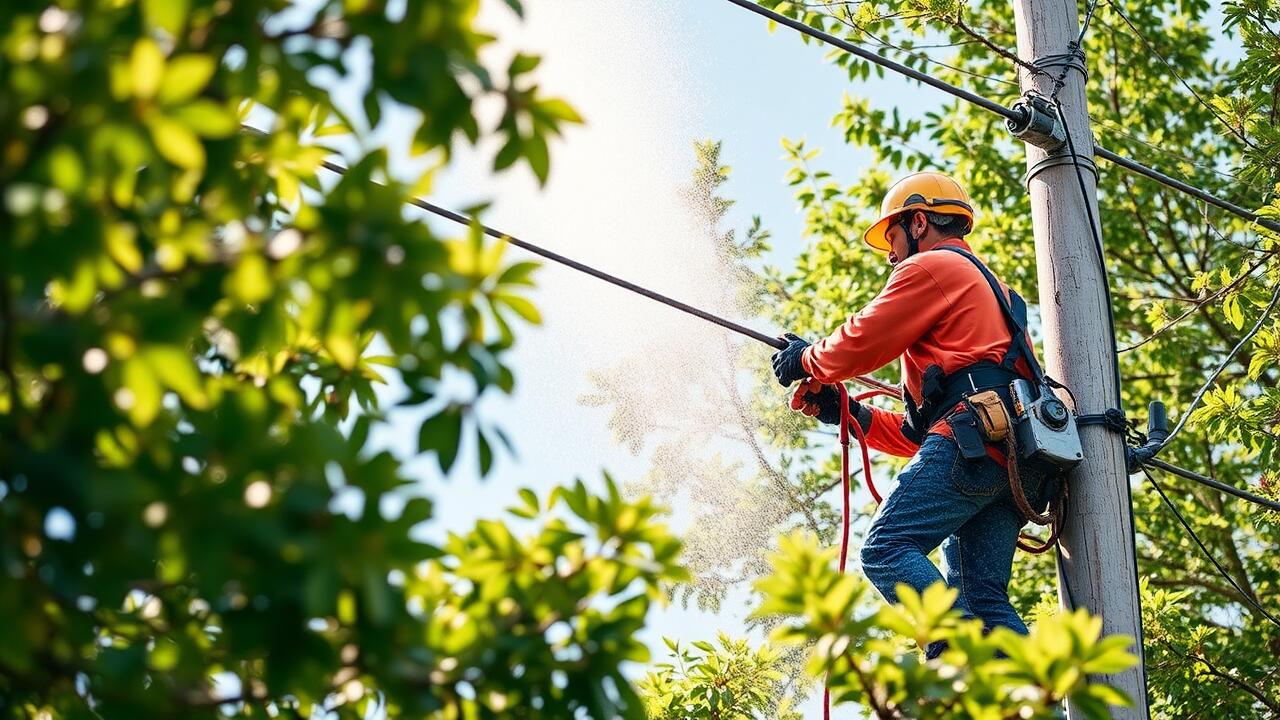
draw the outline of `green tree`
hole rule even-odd
[[[434,168],[404,184],[392,178],[384,151],[360,149],[339,181],[319,176],[329,137],[376,129],[387,105],[417,109],[414,150],[440,167],[457,143],[498,136],[497,170],[524,161],[541,180],[549,173],[548,139],[579,117],[565,101],[544,96],[530,78],[540,58],[520,53],[504,69],[485,68],[477,53],[493,39],[475,28],[478,0],[325,1],[299,8],[284,0],[125,0],[106,2],[7,2],[0,11],[0,568],[0,713],[19,717],[216,717],[265,713],[307,718],[320,709],[360,718],[374,702],[389,716],[492,717],[517,711],[547,717],[641,717],[641,704],[618,667],[647,656],[636,637],[651,601],[680,573],[677,545],[646,502],[624,502],[611,480],[598,495],[579,482],[541,498],[521,490],[519,534],[501,522],[484,522],[438,547],[412,539],[411,529],[431,518],[431,500],[402,471],[399,459],[368,444],[370,431],[386,422],[373,388],[391,372],[409,389],[400,404],[424,409],[419,445],[447,474],[464,444],[474,446],[486,474],[502,434],[472,411],[479,395],[512,390],[513,372],[504,364],[516,321],[538,322],[537,311],[523,295],[536,265],[503,260],[504,244],[486,242],[477,228],[459,238],[441,238],[403,212],[406,198],[429,188]],[[327,72],[349,78],[353,58],[371,71],[358,114],[345,116],[315,79]],[[482,128],[475,107],[484,98],[501,108],[497,125]],[[246,117],[267,132],[240,132]]]
[[[1192,398],[1218,365],[1256,323],[1260,329],[1218,376],[1166,459],[1260,494],[1276,498],[1277,419],[1280,415],[1280,318],[1265,311],[1280,282],[1279,238],[1264,229],[1101,162],[1099,192],[1124,387],[1124,407],[1139,421],[1149,400],[1163,399],[1175,422],[1185,416]],[[1273,2],[1232,0],[1217,8],[1204,1],[1147,3],[1100,1],[1085,39],[1090,113],[1101,144],[1273,218],[1279,214],[1276,107],[1280,20]],[[791,267],[761,271],[765,314],[779,326],[810,337],[826,334],[881,289],[889,267],[861,246],[860,238],[890,181],[909,170],[940,169],[963,180],[977,204],[980,218],[971,241],[1002,277],[1032,301],[1037,297],[1029,202],[1019,178],[1026,162],[1022,147],[992,114],[939,95],[937,108],[910,118],[894,109],[892,98],[848,96],[833,99],[833,122],[850,145],[871,151],[874,167],[856,178],[822,166],[820,152],[802,139],[783,139],[796,199],[805,219],[806,245]],[[1244,502],[1173,477],[1161,480],[1176,506],[1235,580],[1235,588],[1206,560],[1146,481],[1133,487],[1152,711],[1159,717],[1183,717],[1208,707],[1227,716],[1280,715],[1280,652],[1274,627],[1257,605],[1275,614],[1280,565],[1273,550],[1280,541],[1275,518]],[[926,2],[922,0],[798,3],[765,0],[762,4],[1008,105],[1018,97],[1017,74],[1035,71],[1017,58],[1012,10],[1008,2]],[[765,374],[756,380],[753,406],[761,433],[773,440],[768,455],[792,488],[814,487],[812,475],[833,479],[832,436],[823,429],[797,433],[783,396]],[[1057,612],[1052,555],[1019,559],[1011,591],[1019,610],[1044,623]],[[774,534],[818,517],[824,543],[834,538],[834,515],[828,502],[816,502],[803,513],[759,514]],[[829,57],[856,82],[884,73],[868,63],[834,51]],[[742,582],[758,569],[759,545],[734,555],[729,545],[719,560],[725,568],[749,559]],[[708,516],[689,534],[712,533],[719,518]],[[878,474],[887,478],[897,465],[882,458]],[[896,382],[897,367],[889,367],[881,377]],[[1218,10],[1227,21],[1216,29]]]
[[[706,718],[721,720],[753,720],[757,718],[774,718],[778,720],[800,720],[801,715],[792,708],[785,687],[787,676],[781,651],[766,647],[754,648],[744,639],[734,639],[720,633],[715,644],[704,641],[695,641],[687,646],[675,641],[666,640],[671,661],[655,665],[655,669],[636,685],[644,700],[650,720],[687,720]]]
[[[804,675],[827,685],[833,703],[858,703],[866,715],[881,718],[952,718],[1015,719],[1060,717],[1060,703],[1067,698],[1082,718],[1109,718],[1109,707],[1128,704],[1128,698],[1110,686],[1089,683],[1086,675],[1114,673],[1133,666],[1137,658],[1127,650],[1133,639],[1122,636],[1100,638],[1102,621],[1081,610],[1046,618],[1025,637],[1002,628],[985,635],[979,620],[963,620],[953,606],[956,593],[939,582],[921,595],[905,585],[899,585],[901,604],[873,609],[867,601],[873,590],[860,576],[835,572],[835,548],[821,549],[814,535],[799,532],[783,537],[769,559],[771,572],[755,584],[763,597],[755,616],[774,625],[767,648],[753,649],[744,641],[719,636],[719,646],[699,641],[690,649],[667,639],[674,662],[660,664],[638,686],[652,719],[713,720],[796,717],[787,697],[780,652],[797,648],[809,656]],[[948,647],[936,661],[923,661],[917,649],[935,641],[947,641]]]

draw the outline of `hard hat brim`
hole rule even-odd
[[[932,203],[913,203],[904,207],[898,208],[880,217],[864,234],[864,242],[873,249],[886,253],[892,251],[892,245],[887,236],[887,231],[895,218],[904,213],[917,210],[942,214],[957,215],[967,218],[971,227],[974,221],[974,215],[970,206],[966,203],[951,201],[936,201]]]
[[[864,234],[864,241],[868,246],[877,251],[886,253],[891,251],[892,247],[887,235],[887,231],[890,223],[895,215],[890,215],[879,220],[868,229]]]

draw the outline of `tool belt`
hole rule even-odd
[[[931,427],[940,420],[946,419],[952,428],[957,444],[966,458],[977,459],[985,455],[984,441],[1000,442],[1011,428],[1012,402],[1008,385],[1020,375],[994,362],[981,361],[945,376],[940,366],[930,365],[922,376],[922,401],[918,406],[908,392],[903,394],[906,408],[902,430],[904,436],[919,444]]]
[[[1024,520],[1040,525],[1050,525],[1050,535],[1043,545],[1031,545],[1033,538],[1022,535],[1017,546],[1031,553],[1041,553],[1056,545],[1066,496],[1065,477],[1060,478],[1058,490],[1045,513],[1037,513],[1027,501],[1019,473],[1016,434],[1013,427],[1014,407],[1010,384],[1021,376],[1013,371],[1018,359],[1024,360],[1038,386],[1044,382],[1043,372],[1025,336],[1027,313],[1025,301],[1010,289],[1007,298],[999,282],[986,266],[968,251],[952,246],[939,246],[932,251],[948,251],[965,257],[983,276],[1000,306],[1010,333],[1010,344],[1001,362],[981,361],[946,375],[939,365],[928,366],[922,376],[921,401],[918,406],[909,393],[903,392],[906,410],[901,431],[906,438],[919,445],[935,422],[946,419],[962,456],[969,460],[985,459],[987,442],[1003,445],[1013,499]]]
[[[1013,428],[1014,413],[1009,384],[1019,375],[995,363],[981,362],[945,376],[938,365],[930,366],[924,374],[922,385],[923,402],[918,406],[905,394],[907,408],[903,428],[904,436],[910,431],[918,436],[917,443],[937,421],[946,419],[961,456],[968,460],[980,460],[987,457],[987,443],[998,445],[1004,451],[1012,499],[1023,519],[1034,524],[1051,526],[1048,539],[1039,545],[1038,539],[1024,534],[1019,536],[1018,547],[1033,554],[1042,553],[1056,545],[1066,492],[1066,483],[1062,481],[1046,512],[1037,512],[1027,499],[1019,471],[1016,438]]]

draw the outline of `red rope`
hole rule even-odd
[[[842,494],[843,498],[841,543],[837,570],[842,574],[846,571],[851,521],[851,481],[849,449],[850,445],[850,427],[858,437],[863,463],[863,475],[868,489],[877,504],[881,503],[882,499],[874,484],[865,434],[861,426],[850,414],[848,391],[842,382],[835,385],[839,394],[841,413],[839,438],[841,446],[842,462]],[[881,395],[894,396],[893,392],[883,389],[874,389],[859,394],[853,399],[860,401]],[[829,687],[824,687],[823,712],[823,720],[830,720],[830,711],[831,707]]]

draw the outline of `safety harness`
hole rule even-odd
[[[998,280],[980,260],[964,249],[946,245],[933,248],[955,253],[969,260],[986,280],[999,304],[1011,336],[1009,347],[1000,362],[980,361],[946,375],[939,365],[931,365],[923,372],[919,405],[909,393],[903,393],[905,408],[902,435],[919,444],[933,425],[944,418],[952,430],[954,439],[963,457],[974,461],[986,457],[986,443],[1003,443],[1013,500],[1024,520],[1035,524],[1050,526],[1050,536],[1044,544],[1036,545],[1024,534],[1017,545],[1028,552],[1041,553],[1053,546],[1057,539],[1066,492],[1065,478],[1058,478],[1058,488],[1046,513],[1037,513],[1026,499],[1019,472],[1016,436],[1011,419],[1017,416],[1009,385],[1022,376],[1015,369],[1019,358],[1026,363],[1036,387],[1061,386],[1045,375],[1026,338],[1027,308],[1025,301],[1012,289],[1005,295]]]

